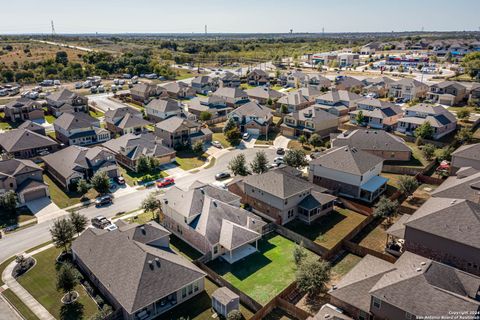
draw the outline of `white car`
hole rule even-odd
[[[222,144],[218,141],[212,141],[212,146],[213,146],[217,148],[222,148]]]
[[[282,157],[275,157],[273,163],[278,165],[283,164],[284,164],[284,158]]]
[[[104,228],[104,230],[110,231],[114,231],[118,229],[118,226],[117,228],[116,224],[113,223]]]
[[[247,140],[250,138],[250,134],[247,132],[243,134],[242,139]]]

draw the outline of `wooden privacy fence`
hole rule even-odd
[[[344,241],[343,244],[344,249],[356,255],[363,257],[369,254],[376,257],[389,262],[394,263],[396,262],[397,258],[391,255],[374,250],[349,241]]]

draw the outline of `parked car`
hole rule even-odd
[[[105,87],[103,85],[99,85],[101,86],[97,86],[99,87],[97,88],[99,93],[104,93],[105,91]]]
[[[230,173],[226,172],[220,172],[215,175],[215,179],[217,180],[221,180],[226,179],[231,177]]]
[[[110,225],[111,223],[112,222],[105,217],[101,215],[99,215],[91,219],[92,226],[93,226],[96,228],[103,229]]]
[[[118,226],[115,224],[113,223],[104,228],[105,230],[110,231],[114,231],[118,229]]]
[[[82,89],[83,85],[82,83],[75,83],[75,89]]]
[[[281,147],[279,147],[278,149],[277,147],[276,154],[279,155],[284,155],[285,153],[285,149]]]
[[[115,178],[115,182],[121,185],[124,185],[125,184],[125,180],[122,176],[118,176]]]
[[[97,91],[98,91],[96,86],[92,86],[90,89],[90,90],[92,94],[97,93]]]
[[[273,163],[278,165],[283,164],[284,164],[284,158],[280,156],[281,157],[275,157]]]
[[[218,141],[212,141],[212,145],[215,147],[220,148],[222,148],[222,144]]]
[[[250,138],[250,134],[247,132],[242,135],[242,139],[247,140]]]
[[[174,178],[166,177],[168,178],[163,178],[156,181],[156,184],[158,188],[160,188],[168,186],[172,184],[174,184]]]
[[[113,203],[113,200],[111,196],[110,195],[106,195],[104,196],[99,197],[95,200],[95,204],[97,207]]]

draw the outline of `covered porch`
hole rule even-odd
[[[387,190],[387,186],[388,178],[383,177],[379,176],[375,176],[360,186],[360,194],[359,198],[364,201],[371,203]]]
[[[243,259],[252,254],[258,251],[258,240],[255,241],[255,246],[248,244],[242,246],[233,250],[228,250],[220,257],[230,264],[232,264]]]

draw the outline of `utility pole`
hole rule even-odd
[[[207,31],[207,25],[205,25],[205,35],[206,37],[208,32]]]
[[[55,28],[54,26],[54,22],[55,21],[51,20],[51,30],[52,38],[54,38],[56,34]]]

